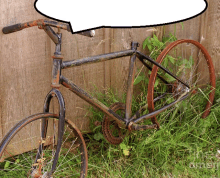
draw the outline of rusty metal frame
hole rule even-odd
[[[138,43],[134,42],[132,42],[132,46],[130,50],[128,50],[116,52],[105,54],[100,55],[86,58],[73,60],[69,61],[62,61],[61,65],[60,66],[61,70],[66,69],[72,67],[79,66],[85,64],[101,62],[122,57],[128,56],[132,57],[130,59],[129,73],[128,78],[127,90],[126,107],[125,118],[123,118],[114,112],[109,108],[95,98],[90,95],[85,91],[73,83],[73,82],[66,78],[62,75],[60,75],[60,79],[59,84],[61,84],[80,97],[84,100],[91,104],[93,106],[97,108],[116,121],[122,126],[127,127],[129,126],[131,122],[133,123],[137,123],[143,119],[148,119],[160,113],[186,98],[189,94],[183,95],[181,99],[178,99],[166,106],[160,109],[148,114],[142,116],[137,118],[136,117],[137,114],[131,117],[131,106],[133,91],[133,83],[135,74],[134,72],[136,56],[141,62],[145,63],[147,63],[143,61],[146,60],[156,65],[170,75],[180,82],[185,86],[189,88],[188,84],[187,84],[182,81],[168,70],[157,63],[154,60],[138,51],[137,50]],[[160,76],[163,82],[168,83],[164,78]],[[135,126],[136,130],[139,127]]]
[[[63,57],[61,53],[62,35],[59,29],[63,29],[70,32],[71,30],[69,25],[53,21],[40,19],[41,20],[37,20],[25,23],[21,23],[13,25],[6,27],[4,27],[2,31],[6,34],[15,32],[29,27],[36,26],[44,30],[55,44],[56,45],[55,50],[54,56],[52,56],[53,60],[52,79],[52,90],[48,94],[45,99],[44,109],[44,113],[48,113],[49,109],[50,101],[54,95],[58,100],[60,108],[59,113],[58,136],[58,140],[56,154],[53,163],[51,173],[55,170],[59,154],[63,133],[65,118],[65,106],[63,97],[59,89],[62,85],[89,103],[103,112],[123,127],[133,130],[148,129],[157,128],[157,124],[149,125],[138,125],[137,123],[143,119],[148,119],[160,113],[176,104],[178,102],[186,98],[190,94],[188,93],[180,98],[158,110],[152,112],[148,114],[138,117],[138,112],[133,116],[131,118],[131,109],[133,90],[133,85],[135,74],[135,62],[137,57],[149,70],[153,69],[145,62],[148,61],[163,70],[181,83],[189,89],[189,86],[168,70],[152,59],[138,51],[137,52],[138,42],[131,42],[131,49],[122,51],[99,55],[91,57],[68,61],[63,61]],[[130,62],[128,79],[127,88],[126,107],[125,112],[125,118],[123,118],[117,114],[111,109],[87,93],[82,89],[66,78],[61,74],[63,70],[68,68],[92,63],[101,62],[118,58],[124,57],[126,56],[130,56]],[[45,118],[42,125],[42,137],[46,136],[47,128],[48,124]],[[91,32],[84,32],[80,35],[91,36]],[[56,34],[50,26],[58,28],[58,32]],[[158,77],[165,83],[169,83],[161,76]],[[3,141],[7,141],[10,137],[11,132]],[[4,144],[0,148],[0,150],[4,148]],[[37,155],[36,160],[39,159]]]
[[[62,61],[63,58],[61,54],[61,45],[62,41],[61,40],[62,36],[61,33],[56,33],[48,26],[46,25],[42,27],[56,45],[55,53],[53,57],[52,88],[59,89],[61,84],[62,85],[92,105],[100,110],[120,124],[121,126],[125,127],[129,127],[135,129],[140,128],[134,123],[137,123],[143,119],[148,119],[160,113],[176,104],[178,102],[184,99],[187,95],[183,96],[182,98],[177,100],[162,108],[146,115],[137,118],[138,112],[131,117],[131,107],[133,91],[133,84],[135,75],[134,71],[136,58],[138,58],[149,70],[153,69],[145,62],[148,61],[157,66],[163,70],[181,83],[188,88],[189,88],[188,84],[187,84],[180,79],[158,63],[154,61],[154,60],[138,51],[137,52],[138,42],[131,42],[131,49],[127,50],[109,53],[85,58],[67,61]],[[74,67],[86,64],[101,62],[118,58],[124,57],[126,56],[130,56],[130,62],[128,79],[127,88],[126,106],[125,113],[125,118],[123,118],[114,112],[109,108],[95,98],[90,95],[71,81],[64,77],[61,73],[62,70],[67,68]],[[165,84],[169,83],[162,76],[158,76]]]

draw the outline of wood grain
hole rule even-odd
[[[44,32],[36,27],[28,29],[22,31],[6,35],[0,32],[0,91],[0,139],[17,122],[27,116],[35,113],[42,112],[43,108],[44,98],[51,88],[50,86],[51,80],[52,57],[54,49],[54,45]],[[79,58],[122,50],[130,48],[131,41],[138,41],[140,44],[139,50],[146,54],[146,50],[142,50],[142,43],[146,37],[152,35],[154,30],[161,37],[171,32],[176,33],[177,39],[187,38],[199,41],[208,49],[213,60],[217,76],[219,76],[220,64],[219,60],[220,56],[220,34],[219,30],[220,24],[220,0],[213,1],[209,0],[209,7],[205,13],[193,19],[184,22],[184,29],[180,23],[173,25],[168,25],[164,27],[128,29],[97,29],[95,38],[89,38],[82,36],[63,32],[63,41],[62,52],[65,60],[77,59]],[[128,71],[129,57],[117,59],[101,63],[91,64],[79,67],[68,69],[63,72],[65,76],[90,93],[94,92],[95,88],[104,93],[106,88],[113,88],[121,96],[126,90]],[[0,0],[1,5],[0,8],[0,26],[1,30],[5,26],[21,22],[29,21],[41,18],[44,18],[36,12],[33,6],[34,0],[28,1],[24,0],[18,1],[12,0],[8,1]],[[75,122],[78,127],[82,130],[89,130],[89,121],[87,111],[88,104],[81,99],[65,89],[61,89],[65,99],[66,105],[67,118]],[[137,67],[142,66],[138,62]]]

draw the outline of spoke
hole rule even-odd
[[[18,163],[12,162],[8,160],[7,161],[7,162],[11,162],[10,163],[24,168],[25,167],[28,169],[30,169],[30,167],[23,165],[22,165]],[[0,169],[1,170],[6,170],[4,169]],[[11,170],[11,169],[10,168],[10,170]],[[20,169],[19,168],[19,170],[20,170]]]
[[[57,169],[62,165],[64,165],[62,163],[63,161],[66,157],[69,152],[74,144],[76,142],[77,138],[73,141],[72,142],[72,143],[66,154],[62,160],[60,164],[57,168]]]
[[[198,89],[203,95],[207,100],[210,104],[211,102],[209,99],[199,87]]]
[[[54,174],[63,170],[68,169],[66,168],[59,170],[57,169],[61,166],[64,165],[69,162],[78,157],[82,155],[82,152],[81,154],[74,157],[70,159],[67,160],[69,161],[67,161],[58,167],[54,173]],[[72,165],[70,166],[72,167],[82,163],[81,161],[80,163]]]
[[[153,93],[160,94],[166,94],[173,95],[173,93],[169,93],[165,92],[167,93],[161,92],[155,92]],[[157,98],[160,97],[159,95]],[[165,95],[160,95],[163,96]],[[156,101],[156,98],[155,99]]]
[[[56,120],[53,119],[53,137],[52,135],[53,139],[52,144],[53,146],[51,151],[49,152],[51,152],[51,156],[50,161],[46,163],[45,168],[47,171],[48,173],[50,168],[51,169],[52,168],[52,164],[54,159],[54,157],[56,153],[55,148],[57,131],[56,126]]]
[[[42,177],[46,173],[51,171],[50,168],[54,161],[56,151],[57,143],[57,131],[58,133],[57,125],[54,119],[50,117],[43,117],[49,119],[48,125],[48,129],[44,128],[43,122],[39,122],[40,120],[45,121],[33,114],[33,118],[29,117],[32,122],[27,121],[27,124],[19,125],[18,131],[14,137],[10,141],[4,151],[2,159],[5,158],[0,171],[5,172],[4,176],[5,175],[13,173],[25,177],[39,176]],[[81,138],[74,134],[74,128],[72,128],[71,124],[67,127],[68,122],[66,122],[64,132],[65,132],[61,146],[62,147],[60,153],[57,165],[56,173],[54,175],[60,174],[56,177],[62,176],[60,177],[74,177],[75,174],[75,173],[79,174],[76,177],[78,177],[86,170],[81,167],[81,164],[87,163],[83,156],[85,147],[81,143]],[[20,150],[23,151],[23,154],[19,154]],[[76,166],[76,170],[74,167],[71,166]],[[37,136],[32,136],[35,134]],[[16,127],[13,129],[17,129]]]

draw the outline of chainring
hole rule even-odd
[[[127,134],[128,130],[126,129],[120,128],[120,127],[116,121],[112,120],[109,116],[105,115],[102,124],[102,131],[105,138],[108,142],[114,145],[120,144],[123,140],[123,139]],[[124,118],[125,112],[125,105],[123,103],[117,102],[110,106],[110,109],[118,114]],[[118,113],[119,112],[121,113]]]

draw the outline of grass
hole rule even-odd
[[[112,145],[107,142],[101,132],[101,126],[96,126],[92,123],[97,120],[102,120],[103,114],[95,109],[88,108],[92,115],[91,118],[91,128],[93,132],[88,134],[84,134],[88,151],[88,178],[127,178],[134,177],[140,178],[151,177],[155,178],[196,177],[220,177],[220,172],[219,168],[220,164],[220,139],[219,135],[220,127],[220,81],[217,81],[217,85],[215,99],[210,115],[205,119],[201,119],[201,113],[194,113],[195,108],[193,108],[189,105],[185,106],[184,114],[179,114],[178,107],[174,108],[173,112],[166,111],[161,114],[158,118],[160,121],[161,126],[160,130],[151,130],[131,132],[123,141],[120,145]],[[104,95],[100,93],[96,93],[97,97],[105,104],[109,106],[113,103],[118,102],[123,102],[125,99],[124,95],[120,100],[111,90],[107,90]],[[145,105],[144,100],[147,96],[142,93],[133,99],[133,107],[137,109],[141,105]],[[193,102],[198,102],[202,105],[204,103],[199,96],[192,98]],[[3,177],[15,177],[18,175],[12,176],[0,175]]]
[[[101,130],[101,126],[96,126],[92,123],[97,120],[101,121],[104,114],[95,109],[89,108],[91,115],[91,130],[94,132],[84,135],[88,151],[88,178],[127,178],[134,177],[140,178],[151,177],[155,178],[196,177],[220,177],[220,139],[219,135],[220,127],[220,81],[217,81],[217,85],[214,104],[209,115],[206,119],[201,119],[201,113],[195,112],[199,108],[192,108],[189,104],[185,103],[184,110],[180,115],[179,110],[182,109],[176,106],[172,112],[166,111],[158,116],[161,126],[160,130],[151,130],[131,132],[123,141],[120,145],[112,145],[107,142],[104,137]],[[111,90],[107,90],[104,95],[100,93],[96,92],[96,96],[105,104],[109,106],[113,103],[118,102],[122,102],[126,99],[123,95],[120,100]],[[133,108],[137,109],[141,106],[145,105],[146,99],[146,94],[144,94],[147,90],[143,90],[133,101]],[[201,96],[191,97],[194,102],[198,102],[198,106],[202,106],[204,103]],[[18,175],[12,176],[1,175],[1,177],[15,177]],[[200,95],[206,94],[205,92]]]
[[[214,104],[212,107],[210,115],[205,119],[201,119],[201,113],[195,111],[199,108],[194,108],[189,105],[190,102],[183,104],[184,108],[183,113],[178,112],[183,109],[177,106],[175,106],[172,112],[166,111],[158,116],[161,126],[160,130],[151,130],[131,132],[123,141],[120,145],[112,145],[107,142],[104,137],[101,130],[101,126],[96,126],[92,123],[97,120],[101,121],[104,114],[93,108],[89,108],[89,112],[91,113],[91,130],[94,132],[84,135],[88,151],[88,178],[134,178],[132,177],[142,178],[149,177],[156,178],[197,177],[202,177],[206,178],[213,177],[220,177],[220,139],[219,135],[220,127],[220,81],[217,81],[216,86],[217,86],[216,91]],[[96,91],[96,97],[108,106],[116,102],[124,102],[126,96],[118,97],[111,90],[107,90],[104,95]],[[131,106],[137,110],[140,106],[146,105],[146,88],[144,88],[141,93],[135,97]],[[201,96],[208,93],[203,93],[199,96],[193,97],[190,99],[200,107],[204,104],[204,102]],[[143,87],[147,86],[143,83],[140,83]],[[10,177],[10,176],[2,175],[1,176]],[[15,177],[18,175],[12,176],[11,177]]]
[[[215,99],[210,115],[205,119],[201,119],[201,113],[195,113],[193,108],[186,103],[183,114],[179,114],[176,107],[171,114],[167,112],[163,112],[159,117],[161,127],[159,131],[153,130],[139,131],[133,132],[119,145],[111,145],[106,141],[101,132],[101,126],[91,126],[94,133],[85,135],[86,136],[89,159],[88,176],[92,178],[113,177],[123,178],[126,177],[168,177],[220,177],[220,149],[220,139],[219,135],[220,127],[220,80],[217,84]],[[102,100],[108,105],[119,100],[108,91],[109,95]],[[95,109],[90,110],[93,114],[92,120],[101,120],[103,115]],[[205,102],[198,96],[192,99],[194,101],[201,105]],[[132,104],[137,108],[137,101]]]

